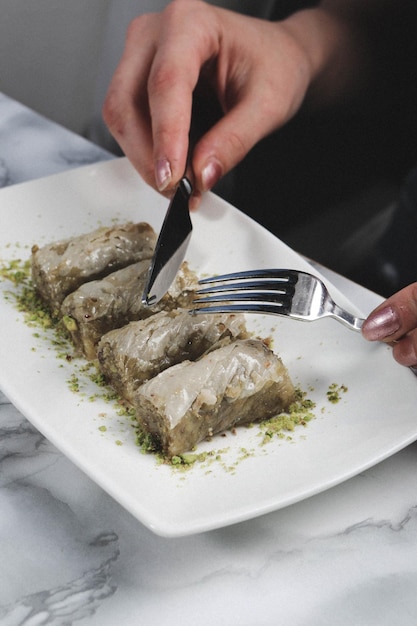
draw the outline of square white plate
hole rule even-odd
[[[294,432],[291,441],[277,439],[261,447],[258,427],[241,430],[199,445],[199,450],[225,450],[218,462],[193,466],[188,472],[179,472],[166,465],[158,465],[153,456],[140,454],[130,424],[102,399],[87,400],[98,388],[89,380],[82,395],[70,390],[68,380],[77,364],[62,362],[48,341],[38,337],[2,293],[11,287],[5,280],[0,285],[0,387],[19,410],[58,448],[153,532],[165,536],[182,536],[224,526],[267,513],[321,492],[372,466],[417,439],[417,383],[411,372],[395,363],[386,345],[366,343],[358,334],[329,319],[307,324],[271,316],[250,316],[247,324],[261,335],[274,337],[274,350],[280,354],[295,384],[300,386],[316,404],[314,420]],[[0,190],[0,261],[29,257],[32,244],[40,245],[123,220],[148,221],[159,231],[168,202],[144,184],[124,158],[86,167]],[[192,215],[194,230],[187,257],[191,267],[201,275],[263,267],[288,267],[312,271],[311,267],[291,249],[239,211],[212,194],[206,195],[200,210]],[[337,404],[331,404],[325,395],[333,383],[349,388]],[[330,285],[335,300],[353,310],[353,306]],[[242,449],[251,451],[242,461]]]

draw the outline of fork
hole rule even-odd
[[[265,313],[286,316],[299,320],[312,321],[325,317],[332,317],[352,329],[359,331],[364,321],[337,305],[333,300],[323,282],[315,276],[302,271],[283,269],[260,269],[226,274],[199,280],[199,285],[210,285],[197,291],[198,298],[194,300],[193,304],[198,306],[190,311],[194,314],[203,313],[226,313],[230,312],[253,313]]]

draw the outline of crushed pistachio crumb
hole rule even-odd
[[[80,391],[80,383],[79,379],[75,373],[73,373],[68,381],[68,384],[71,391],[77,393]]]
[[[339,385],[335,383],[332,383],[329,387],[327,393],[326,393],[328,401],[334,404],[338,403],[341,399],[341,394],[345,393],[348,391],[348,387],[344,385]]]
[[[266,444],[276,437],[280,439],[292,440],[286,433],[294,431],[297,426],[306,426],[315,416],[313,411],[316,406],[314,402],[306,397],[306,393],[298,388],[296,391],[296,400],[291,404],[287,413],[282,413],[275,416],[260,423],[260,433],[262,437],[262,443]]]

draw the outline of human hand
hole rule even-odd
[[[103,109],[105,122],[124,152],[145,180],[160,191],[170,195],[186,168],[193,93],[199,81],[205,81],[216,93],[223,115],[197,142],[190,157],[191,174],[195,191],[193,203],[197,204],[200,193],[211,188],[219,178],[233,168],[259,140],[288,121],[300,107],[310,84],[324,62],[323,44],[329,39],[319,33],[323,17],[313,11],[303,11],[282,22],[273,23],[245,16],[209,5],[199,0],[174,0],[162,13],[145,15],[135,19],[130,26],[123,56],[112,80]]]
[[[390,297],[369,315],[362,328],[362,333],[365,339],[372,341],[377,340],[392,344],[394,358],[401,364],[407,366],[417,366],[417,282],[406,287]]]

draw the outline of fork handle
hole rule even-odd
[[[364,319],[355,316],[337,305],[333,303],[333,305],[330,314],[335,318],[350,328],[355,330],[360,331],[364,322]]]

